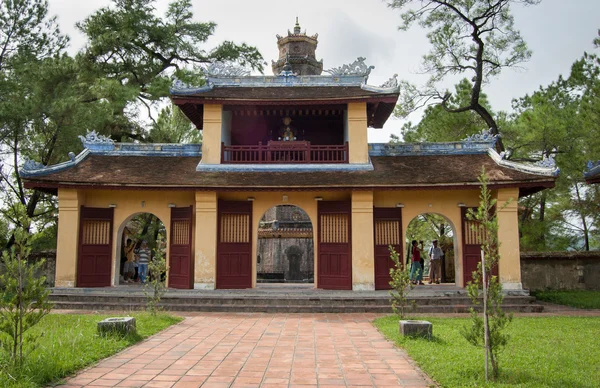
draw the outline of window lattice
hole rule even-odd
[[[375,226],[375,245],[400,245],[400,222],[395,220],[382,221],[376,221]]]
[[[348,243],[348,214],[323,214],[321,217],[321,243]]]
[[[175,245],[189,245],[190,229],[190,222],[187,220],[179,220],[177,221],[173,221],[172,228],[173,228],[172,235],[172,243]]]
[[[110,228],[111,222],[107,220],[85,220],[83,224],[83,244],[88,245],[106,245],[110,243]]]
[[[465,241],[467,245],[479,245],[483,244],[484,238],[484,227],[479,223],[475,221],[465,220]]]
[[[224,243],[249,243],[249,222],[250,216],[247,214],[221,214],[221,220],[220,241]]]

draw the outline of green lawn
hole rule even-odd
[[[37,348],[30,353],[24,366],[22,376],[18,379],[7,369],[8,357],[5,351],[0,350],[0,387],[12,388],[21,387],[37,387],[46,385],[111,355],[125,348],[182,320],[182,318],[162,314],[154,317],[146,313],[135,313],[130,315],[136,317],[137,335],[127,336],[98,336],[96,329],[97,322],[108,317],[125,316],[124,314],[112,315],[99,315],[95,314],[81,315],[67,315],[51,314],[46,316],[37,327],[30,331],[36,334],[43,333]]]
[[[585,388],[600,387],[600,317],[565,317],[515,318],[507,330],[511,337],[507,346],[499,356],[501,377],[497,383],[484,385],[484,349],[472,347],[460,334],[460,327],[471,322],[468,318],[461,319],[439,318],[425,319],[433,323],[433,340],[403,338],[398,333],[398,317],[390,316],[375,320],[374,325],[388,338],[404,349],[426,373],[443,387],[461,387],[478,386],[503,387],[508,386],[531,387],[562,387]]]
[[[543,291],[531,292],[539,300],[557,304],[570,306],[578,308],[589,309],[600,309],[600,291],[594,290],[574,290],[570,291]]]

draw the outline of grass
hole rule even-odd
[[[500,375],[498,382],[486,384],[484,376],[484,351],[469,344],[460,334],[460,327],[470,324],[470,319],[431,318],[427,320],[433,323],[434,340],[404,338],[399,335],[398,316],[390,316],[376,319],[373,324],[388,338],[404,349],[426,373],[443,387],[504,387],[508,386],[529,387],[560,387],[585,388],[600,387],[600,317],[566,317],[514,318],[507,331],[511,338],[499,357]]]
[[[15,372],[10,370],[7,351],[0,350],[0,387],[13,388],[26,388],[43,386],[56,381],[100,360],[116,353],[169,326],[182,320],[182,318],[161,314],[154,317],[146,313],[136,313],[130,315],[136,317],[137,334],[126,336],[98,336],[97,331],[97,322],[113,315],[99,315],[95,314],[81,315],[66,315],[52,314],[48,315],[34,328],[29,331],[35,335],[43,333],[36,347],[27,357],[21,374],[17,376]]]
[[[538,299],[542,301],[584,309],[600,309],[600,291],[596,290],[572,290],[568,291],[543,291],[531,292]]]

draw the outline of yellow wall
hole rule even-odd
[[[375,192],[374,199],[374,206],[379,207],[393,207],[400,203],[404,205],[402,210],[403,248],[404,255],[406,252],[406,231],[410,222],[418,215],[426,213],[434,213],[444,216],[450,223],[454,233],[455,267],[455,281],[458,286],[464,286],[463,282],[462,249],[462,232],[461,209],[457,203],[463,203],[469,207],[474,207],[478,205],[478,200],[479,191],[475,190],[421,191],[415,190],[413,191],[389,191]]]
[[[505,289],[522,289],[521,279],[520,258],[519,233],[518,220],[518,188],[511,188],[509,189],[499,189],[496,193],[497,204],[498,232],[498,238],[500,242],[499,251],[500,256],[499,267],[499,274],[500,280]]]
[[[364,290],[374,290],[375,286],[374,282],[375,278],[374,271],[374,241],[373,218],[373,191],[352,191],[352,279],[353,290],[363,291]]]
[[[218,104],[205,104],[204,107],[202,155],[202,164],[220,164],[221,162],[222,113],[222,105]]]
[[[55,287],[76,287],[76,282],[78,245],[79,229],[80,206],[84,204],[84,196],[76,190],[70,189],[58,189],[58,204],[59,214],[57,244],[57,253],[56,268]]]
[[[59,206],[59,223],[57,247],[56,287],[75,287],[79,228],[79,210],[82,205],[90,207],[108,207],[110,203],[117,205],[114,210],[112,283],[117,285],[122,243],[122,231],[127,221],[138,213],[153,213],[164,223],[168,238],[170,237],[170,202],[179,207],[195,205],[194,242],[194,287],[201,289],[214,289],[216,276],[217,217],[217,199],[246,201],[248,197],[253,197],[252,232],[252,285],[256,286],[257,233],[259,220],[267,210],[276,205],[295,205],[303,209],[309,216],[313,225],[315,277],[318,273],[317,236],[317,197],[327,200],[352,200],[352,274],[353,290],[374,290],[373,232],[372,207],[395,207],[398,203],[403,205],[402,213],[403,245],[406,238],[406,230],[410,221],[420,214],[433,213],[444,216],[454,230],[456,285],[463,286],[461,209],[457,203],[463,203],[468,207],[477,207],[479,190],[417,191],[401,191],[307,192],[251,192],[231,193],[171,191],[90,190],[78,192],[70,189],[60,189],[58,194]],[[498,210],[500,249],[500,278],[506,288],[520,288],[520,261],[517,208],[518,189],[502,189],[495,192],[499,205]],[[505,208],[500,207],[508,198],[514,198]],[[404,244],[402,251],[407,251]]]
[[[347,117],[348,123],[347,127],[348,132],[349,150],[349,163],[368,163],[369,158],[368,153],[367,128],[367,111],[365,102],[360,102],[358,103],[349,103]]]
[[[216,192],[195,192],[196,211],[195,238],[195,246],[194,289],[214,289],[216,276],[216,255],[217,233],[217,196]]]

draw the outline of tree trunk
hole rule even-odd
[[[582,208],[582,201],[581,197],[578,183],[576,181],[575,186],[575,190],[577,197],[577,209],[581,218],[583,228],[584,240],[584,248],[585,252],[590,250],[589,243],[589,232],[586,219],[584,212]]]

